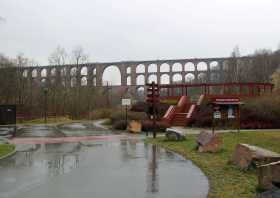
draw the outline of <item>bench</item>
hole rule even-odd
[[[231,159],[232,163],[239,167],[240,169],[245,170],[249,169],[250,167],[257,168],[258,180],[258,185],[260,189],[268,190],[273,188],[275,186],[280,187],[280,154],[274,152],[257,146],[246,144],[237,144]]]

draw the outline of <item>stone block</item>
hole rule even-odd
[[[216,152],[220,151],[222,146],[223,142],[222,138],[217,134],[212,134],[204,131],[200,133],[197,138],[198,150],[200,152]]]

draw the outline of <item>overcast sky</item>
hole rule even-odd
[[[21,51],[27,56],[35,59],[41,64],[47,64],[47,59],[50,53],[59,45],[70,51],[74,46],[81,45],[89,53],[91,62],[100,61],[140,60],[203,57],[221,57],[229,55],[235,45],[239,45],[241,54],[248,54],[259,48],[276,49],[280,41],[280,0],[275,0],[0,0],[0,17],[5,19],[0,21],[0,52],[12,57]]]

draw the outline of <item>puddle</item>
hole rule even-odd
[[[13,156],[0,162],[0,197],[31,198],[58,197],[62,198],[77,197],[81,198],[88,197],[108,198],[112,197],[132,198],[130,197],[141,198],[145,197],[162,198],[181,198],[183,197],[202,198],[207,196],[208,188],[208,183],[207,179],[200,170],[189,161],[176,154],[155,146],[144,144],[142,140],[132,139],[125,140],[103,141],[86,141],[82,144],[76,143],[50,144],[40,145],[31,150],[19,152]]]
[[[191,161],[185,159],[174,153],[153,145],[144,144],[142,136],[134,136],[124,137],[120,135],[113,135],[110,131],[94,127],[91,123],[71,123],[57,126],[45,125],[21,126],[17,133],[17,137],[12,140],[22,145],[17,145],[18,152],[14,155],[10,157],[0,161],[0,198],[47,198],[52,197],[69,198],[74,197],[85,198],[89,197],[108,198],[112,197],[131,198],[180,198],[184,197],[201,198],[207,197],[208,188],[208,181],[200,169],[193,165]]]
[[[21,126],[18,130],[17,128],[16,137],[63,137],[64,135],[63,133],[58,130],[57,130],[55,126],[47,125],[24,125],[26,126]]]

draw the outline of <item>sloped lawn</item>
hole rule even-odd
[[[227,198],[238,197],[247,198],[255,197],[257,192],[257,179],[256,170],[251,170],[244,172],[229,163],[230,158],[237,143],[245,143],[259,146],[280,153],[280,132],[252,132],[230,133],[224,133],[220,135],[223,137],[224,143],[223,148],[221,152],[213,154],[211,153],[199,153],[195,150],[196,144],[196,135],[188,135],[186,140],[178,142],[168,141],[163,137],[155,139],[149,138],[145,142],[161,145],[161,146],[174,151],[193,161],[205,174],[208,178],[210,183],[210,191],[208,197],[213,198]]]

